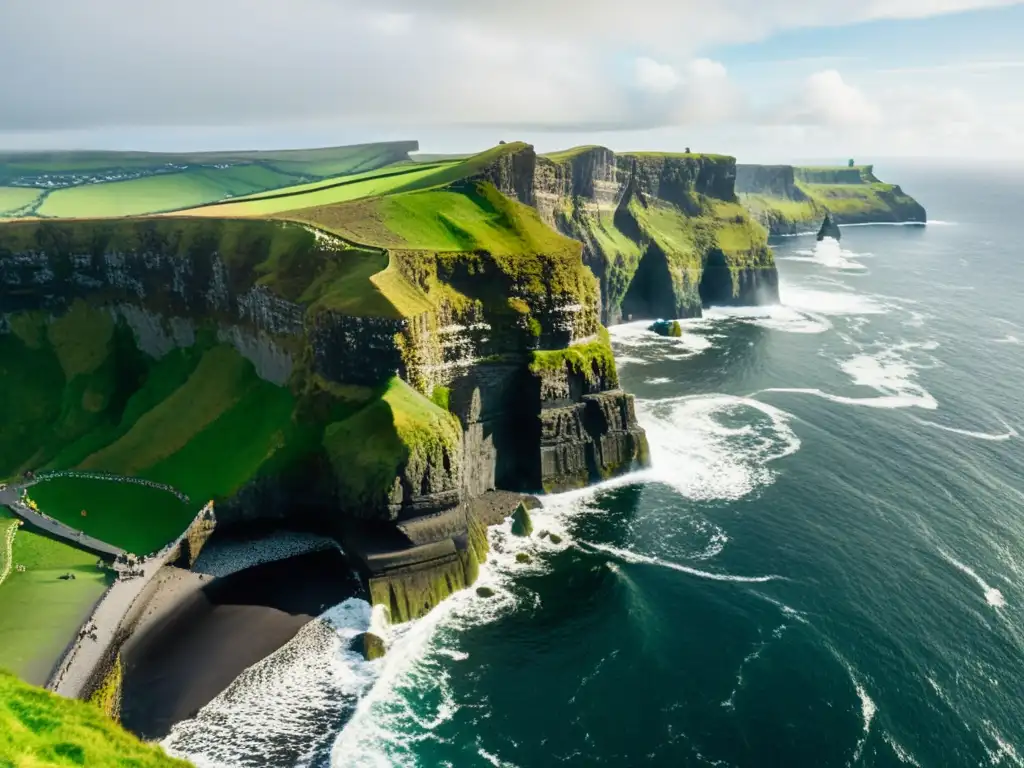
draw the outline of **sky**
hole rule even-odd
[[[0,149],[86,148],[178,151],[326,146],[395,139],[419,139],[423,152],[468,152],[505,140],[527,140],[543,152],[580,144],[601,144],[620,150],[708,151],[730,154],[748,162],[943,157],[1024,162],[1024,0],[548,0],[287,0],[7,0],[0,5],[0,140]]]

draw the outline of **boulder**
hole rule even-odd
[[[512,515],[512,520],[511,533],[516,536],[527,537],[531,535],[533,530],[532,521],[525,504],[520,503],[514,511]]]
[[[650,330],[663,336],[670,337],[682,337],[682,329],[678,320],[658,320],[649,327]]]

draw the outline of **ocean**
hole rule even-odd
[[[844,226],[842,244],[799,235],[776,242],[782,304],[774,307],[710,309],[702,319],[685,321],[682,339],[657,338],[640,323],[612,328],[623,387],[633,393],[651,444],[653,468],[594,488],[546,498],[533,526],[562,538],[514,539],[506,526],[491,530],[493,554],[479,581],[496,591],[490,599],[465,590],[417,622],[393,629],[386,658],[367,664],[349,645],[375,618],[366,602],[351,598],[302,630],[293,642],[248,671],[193,719],[178,725],[163,744],[201,766],[977,766],[1024,766],[1024,254],[1018,233],[1024,190],[1011,172],[922,168],[884,169],[929,209],[929,226]]]

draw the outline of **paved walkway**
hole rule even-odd
[[[85,691],[85,687],[101,663],[114,648],[114,644],[126,618],[130,613],[144,591],[163,566],[178,556],[180,545],[187,535],[191,524],[182,534],[156,554],[135,566],[136,575],[128,577],[121,575],[108,589],[97,605],[86,624],[92,631],[86,635],[80,635],[68,650],[48,682],[47,688],[68,698],[80,698]],[[210,501],[197,515],[193,522],[213,509]]]
[[[117,557],[125,551],[83,533],[46,515],[31,509],[20,501],[20,491],[32,483],[21,485],[12,485],[0,491],[0,505],[5,505],[17,516],[34,526],[74,546],[102,556]]]
[[[138,598],[165,562],[164,557],[154,557],[141,565],[142,574],[128,579],[118,578],[103,595],[86,624],[92,626],[93,632],[89,635],[79,637],[62,660],[47,686],[50,690],[69,698],[80,698],[89,680],[114,643],[115,637],[123,620]]]

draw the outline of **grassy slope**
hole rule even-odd
[[[0,335],[0,416],[5,427],[0,434],[0,476],[10,476],[29,467],[54,469],[77,468],[143,477],[174,486],[193,499],[188,508],[166,493],[96,481],[62,481],[51,490],[43,484],[32,490],[42,510],[72,526],[83,527],[114,544],[143,553],[153,551],[178,534],[207,499],[227,497],[252,477],[278,450],[297,439],[300,429],[293,418],[296,403],[291,391],[259,379],[250,363],[231,348],[208,340],[193,348],[173,351],[157,362],[134,350],[127,330],[96,332],[106,314],[80,303],[54,324],[23,316],[15,319],[16,333]],[[79,330],[78,336],[55,331],[62,327]],[[89,511],[84,522],[79,512]],[[127,344],[116,344],[127,335]]]
[[[110,582],[110,576],[96,567],[97,557],[21,528],[14,537],[13,562],[26,568],[24,572],[13,570],[0,587],[0,645],[3,665],[31,682],[42,684],[48,676],[53,665]],[[68,572],[76,574],[75,580],[60,580],[58,576]]]
[[[66,699],[23,683],[11,674],[0,671],[0,765],[16,768],[55,768],[69,766],[152,768],[187,768],[188,763],[168,757],[159,746],[145,744],[103,715],[97,707],[87,703]]]
[[[387,497],[398,474],[407,464],[425,465],[429,456],[444,446],[453,459],[457,458],[461,439],[461,429],[456,418],[422,395],[398,377],[393,377],[375,400],[349,418],[329,425],[324,432],[324,444],[338,480],[341,506],[353,509],[378,508],[387,504]]]

